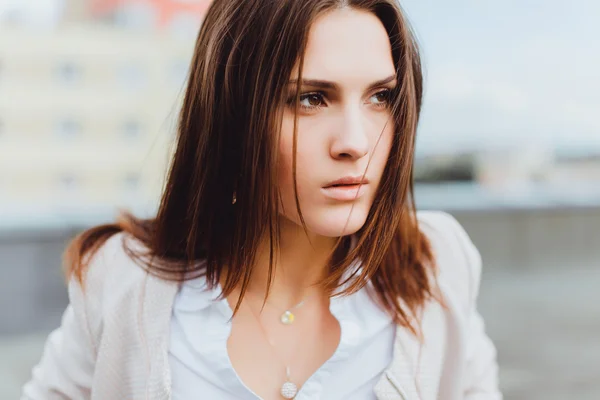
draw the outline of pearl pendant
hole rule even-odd
[[[290,311],[285,311],[281,316],[281,322],[286,325],[289,325],[293,323],[295,319],[295,315]]]
[[[286,381],[282,386],[281,391],[282,396],[286,399],[293,399],[296,395],[298,390],[296,385],[290,381]]]

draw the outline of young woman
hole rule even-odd
[[[49,336],[42,358],[23,390],[23,399],[316,399],[482,399],[498,399],[496,353],[475,307],[481,266],[479,254],[461,226],[446,213],[415,211],[412,188],[414,144],[423,91],[419,56],[413,36],[396,0],[214,0],[197,39],[179,125],[177,146],[157,217],[143,220],[127,215],[114,224],[95,227],[78,236],[66,251],[70,300],[60,327]]]

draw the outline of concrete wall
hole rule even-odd
[[[42,232],[17,232],[10,234],[0,234],[0,273],[3,277],[0,281],[0,335],[13,334],[44,330],[57,326],[60,316],[64,310],[67,300],[66,288],[61,269],[61,256],[68,239],[72,233],[64,231],[46,231]]]
[[[543,270],[552,269],[585,268],[591,266],[600,266],[600,208],[581,208],[579,209],[541,210],[485,211],[465,211],[453,213],[463,225],[481,252],[486,270],[511,269]]]

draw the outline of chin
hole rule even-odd
[[[321,236],[330,237],[335,237],[351,235],[355,233],[364,226],[368,213],[368,209],[364,209],[356,204],[350,216],[351,206],[345,207],[340,207],[337,209],[326,209],[319,212],[312,212],[308,215],[304,214],[305,221],[309,230],[313,233]]]

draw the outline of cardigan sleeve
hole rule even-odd
[[[97,339],[102,328],[101,315],[103,284],[106,266],[106,250],[108,246],[108,242],[96,253],[89,264],[85,279],[85,290],[75,278],[71,279],[68,284],[69,303],[62,316],[61,323],[59,327],[50,333],[46,341],[40,361],[33,368],[30,380],[23,386],[21,400],[84,400],[90,398],[95,366]],[[108,240],[115,241],[115,237]]]
[[[493,343],[486,333],[484,320],[477,309],[477,301],[479,290],[482,266],[482,257],[465,230],[454,218],[450,216],[455,234],[461,244],[462,251],[466,259],[470,277],[470,293],[467,320],[467,362],[465,366],[464,400],[502,400],[502,395],[499,390],[498,375],[497,352]]]

